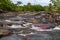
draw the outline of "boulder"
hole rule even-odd
[[[1,8],[0,11],[0,13],[3,13],[4,12]]]
[[[6,36],[4,35],[9,35],[12,31],[5,29],[0,29],[0,35]]]

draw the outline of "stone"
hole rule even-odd
[[[4,35],[2,36],[10,34],[12,31],[5,29],[0,29],[0,35]]]
[[[33,24],[39,23],[36,19],[32,18],[25,20],[30,23],[35,23]]]

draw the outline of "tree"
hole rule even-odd
[[[19,6],[19,5],[23,3],[21,1],[17,1],[17,4],[15,4]]]
[[[51,0],[51,1],[53,5],[53,7],[54,15],[58,14],[58,12],[60,9],[60,0]]]
[[[27,5],[31,5],[31,3],[27,3]]]
[[[16,5],[9,0],[0,0],[0,9],[7,11],[18,11],[17,6],[18,5]]]
[[[60,0],[51,0],[52,3],[55,8],[58,9],[60,8]]]
[[[50,2],[48,9],[50,11],[52,11],[52,4]]]

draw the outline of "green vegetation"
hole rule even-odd
[[[54,7],[58,9],[60,8],[60,0],[51,0],[51,2],[52,2]]]
[[[60,0],[51,0],[52,3],[49,4],[49,6],[42,6],[38,4],[39,5],[33,5],[30,3],[29,3],[26,5],[21,6],[20,4],[22,4],[22,2],[18,1],[17,2],[15,5],[12,1],[11,3],[11,0],[0,0],[0,9],[4,10],[5,11],[15,11],[13,12],[20,11],[53,11],[54,9],[54,11],[58,10],[56,11],[60,10]],[[53,5],[52,6],[52,4],[53,4]]]
[[[52,11],[54,11],[54,14],[59,14],[58,11],[60,11],[60,0],[51,0],[51,1],[53,5],[52,8],[53,6],[52,10],[53,9]]]
[[[0,9],[7,11],[16,11],[15,8],[18,7],[9,0],[0,0]]]
[[[31,5],[29,2],[27,5],[21,6],[23,7],[22,11],[44,11],[45,10],[44,7],[43,7],[40,5]]]

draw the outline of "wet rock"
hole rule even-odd
[[[2,36],[6,35],[9,35],[12,31],[5,29],[0,29],[0,35],[4,35]]]
[[[5,11],[1,9],[0,8],[0,13],[4,13]]]
[[[17,16],[18,15],[14,12],[8,12],[0,14],[0,19],[7,19]],[[3,18],[1,18],[1,17],[2,17]]]
[[[9,36],[2,37],[0,40],[23,40],[23,37],[21,36],[15,35],[17,34],[13,34]]]
[[[39,23],[36,19],[32,18],[28,19],[25,20],[30,23],[35,23],[33,24],[38,23]]]

